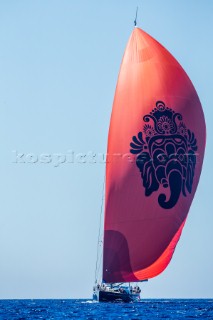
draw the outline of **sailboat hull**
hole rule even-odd
[[[127,293],[104,291],[100,290],[100,291],[94,293],[93,296],[93,300],[101,302],[136,302],[140,301],[140,294],[138,293]]]

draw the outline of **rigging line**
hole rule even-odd
[[[97,268],[97,273],[96,277],[98,278],[100,274],[101,277],[100,273],[100,269],[102,264],[103,252],[103,251],[102,249],[102,253],[101,253]]]
[[[99,257],[97,261],[96,277],[96,281],[99,277],[100,275],[100,269],[102,264],[103,252],[103,251],[101,247],[102,255],[100,252]],[[100,247],[99,245],[99,249],[100,251]]]
[[[101,226],[103,210],[104,197],[105,181],[105,177],[107,176],[104,176],[104,178],[102,190],[102,195],[101,206],[99,222],[99,230],[98,234],[97,249],[96,265],[95,272],[95,284],[97,280],[97,272],[99,256],[99,247],[101,232]]]
[[[135,28],[137,25],[137,18],[138,10],[138,6],[136,9],[136,14],[134,22]]]

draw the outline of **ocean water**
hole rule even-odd
[[[192,299],[188,300],[184,299],[155,299],[151,300],[142,300],[138,303],[96,303],[89,300],[0,300],[0,320],[10,320],[17,319],[21,320],[28,319],[81,319],[130,319],[134,320],[139,319],[147,320],[164,319],[203,319],[213,319],[213,300],[209,299]]]

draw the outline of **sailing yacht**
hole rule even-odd
[[[203,161],[206,137],[205,120],[200,100],[192,83],[183,69],[173,56],[157,41],[136,25],[129,38],[120,69],[114,99],[108,137],[105,190],[105,204],[104,208],[102,276],[100,282],[96,279],[93,295],[93,299],[99,301],[122,301],[127,302],[140,300],[140,290],[138,283],[157,276],[168,266],[182,232],[199,180]]]

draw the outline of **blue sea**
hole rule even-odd
[[[21,320],[28,319],[91,319],[133,319],[131,320],[141,319],[145,320],[166,319],[213,319],[213,300],[209,299],[192,299],[188,300],[184,299],[155,299],[153,300],[142,300],[138,303],[96,303],[89,300],[0,300],[0,320],[10,320],[17,319]]]

